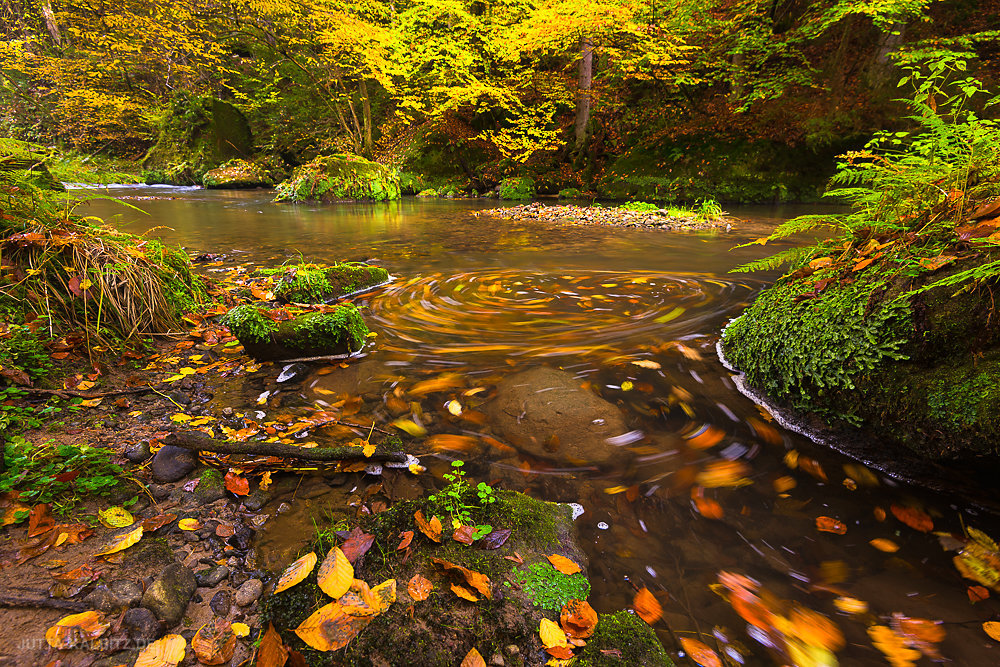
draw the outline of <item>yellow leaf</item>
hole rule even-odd
[[[182,530],[189,531],[193,531],[198,530],[203,526],[197,519],[191,518],[186,518],[178,521],[178,527]]]
[[[644,368],[657,370],[656,369],[661,369],[661,365],[655,361],[642,359],[644,360],[640,360],[632,361],[631,364]]]
[[[556,647],[569,646],[565,633],[559,625],[547,618],[543,618],[540,622],[539,633],[542,643],[546,649]]]
[[[364,441],[363,448],[363,454],[366,458],[371,456],[375,453],[377,446],[373,443],[367,442],[369,441]]]
[[[579,565],[573,561],[563,556],[556,554],[547,556],[547,558],[552,565],[560,572],[566,575],[571,575],[582,571]]]
[[[97,385],[92,381],[85,381],[87,380],[79,382],[76,386],[76,390],[85,391],[90,389]]]
[[[377,605],[378,613],[384,613],[396,600],[396,579],[390,579],[374,587],[371,592],[373,598]]]
[[[69,649],[81,643],[97,640],[112,624],[104,622],[104,614],[96,611],[82,612],[64,617],[46,631],[45,636],[47,643],[52,647],[58,649]]]
[[[427,432],[425,428],[411,420],[402,418],[392,421],[391,424],[392,425],[414,437],[423,437]]]
[[[180,635],[171,634],[151,643],[141,651],[133,667],[174,667],[184,659],[186,648],[186,641]]]
[[[82,407],[95,407],[101,404],[103,399],[101,398],[96,398],[92,399],[82,400],[77,404]]]
[[[178,371],[180,375],[185,376],[192,375],[197,373],[196,369],[189,367],[183,367]]]
[[[899,550],[899,546],[891,540],[882,538],[878,538],[870,540],[869,544],[878,550],[889,553],[894,553]]]
[[[472,591],[458,584],[451,584],[450,588],[457,596],[475,603],[479,600]]]
[[[79,289],[86,290],[90,288],[93,284],[90,279],[85,279],[80,281],[79,285]]]
[[[867,612],[869,607],[867,602],[852,597],[840,596],[833,601],[834,605],[839,611],[850,614],[859,614]]]
[[[634,388],[634,384],[630,381],[627,380],[621,383],[621,387],[622,391],[626,391],[624,392],[630,391]]]
[[[137,543],[142,537],[143,533],[143,528],[140,524],[136,529],[130,532],[116,538],[108,548],[98,553],[94,556],[108,555],[122,551]]]
[[[183,413],[174,413],[170,418],[172,422],[181,423],[192,420],[191,416]]]
[[[244,637],[249,635],[250,631],[250,627],[243,623],[234,623],[230,626],[233,632],[237,637]]]
[[[275,588],[274,593],[279,593],[301,582],[313,569],[317,561],[317,555],[311,552],[295,561],[283,571],[279,579]]]
[[[992,621],[984,622],[982,625],[983,630],[994,640],[1000,641],[1000,622]]]
[[[319,609],[299,625],[294,631],[308,646],[320,651],[332,651],[345,647],[370,621],[372,617],[352,616],[344,613],[342,606],[335,601]]]
[[[335,599],[340,598],[349,590],[354,580],[354,571],[353,567],[339,547],[333,547],[324,560],[320,567],[317,578],[318,585],[326,594]]]
[[[116,506],[98,512],[98,517],[101,523],[107,527],[114,528],[123,528],[131,525],[135,522],[134,518],[128,511],[121,507]]]

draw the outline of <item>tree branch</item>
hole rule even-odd
[[[300,459],[310,461],[351,461],[364,460],[374,462],[378,461],[405,462],[408,458],[406,453],[387,451],[380,448],[369,457],[365,457],[360,447],[338,447],[308,448],[278,443],[224,441],[212,439],[200,431],[174,432],[163,439],[161,443],[196,451],[207,451],[215,453],[233,455],[258,455]]]

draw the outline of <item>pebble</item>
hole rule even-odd
[[[584,207],[572,205],[558,205],[548,206],[534,202],[529,204],[486,210],[476,214],[493,216],[507,219],[526,220],[538,220],[633,227],[647,227],[667,229],[695,229],[730,228],[734,220],[726,217],[705,220],[695,217],[671,217],[666,209],[659,209],[647,212],[630,211],[616,207]]]
[[[271,495],[266,491],[257,489],[243,499],[243,505],[246,510],[252,512],[257,512],[267,504],[271,499]]]
[[[227,617],[232,606],[233,600],[232,592],[223,590],[216,593],[212,598],[209,605],[213,612],[220,617]]]
[[[290,504],[283,502],[278,507],[276,511],[280,514],[286,513],[292,510],[292,508]]]
[[[136,645],[142,646],[162,635],[162,628],[160,623],[152,612],[144,607],[136,607],[127,611],[122,618],[122,626]]]
[[[139,604],[142,598],[143,590],[139,584],[131,580],[125,579],[121,579],[112,582],[109,586],[110,591],[120,606],[121,607],[133,607]]]
[[[235,598],[236,606],[245,607],[253,603],[260,597],[263,592],[263,582],[259,579],[254,578],[247,581],[236,592]]]
[[[126,448],[124,455],[126,459],[133,463],[140,463],[145,461],[152,456],[148,441],[144,440],[133,444]]]
[[[230,575],[230,569],[224,565],[219,565],[208,569],[197,572],[195,575],[198,586],[212,588],[216,586]]]

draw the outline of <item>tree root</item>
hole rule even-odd
[[[199,431],[174,432],[162,439],[161,443],[196,451],[203,451],[231,455],[252,455],[299,459],[309,461],[368,461],[377,462],[382,461],[404,463],[409,459],[405,452],[394,452],[378,449],[371,456],[365,457],[360,447],[327,447],[307,448],[279,443],[223,441],[214,439]]]

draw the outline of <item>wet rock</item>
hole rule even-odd
[[[213,612],[220,617],[227,617],[231,609],[233,602],[233,594],[229,591],[218,591],[212,598],[209,605]]]
[[[235,158],[210,171],[206,172],[202,178],[202,183],[205,188],[212,189],[244,189],[273,186],[273,182],[269,177],[267,171],[261,166],[243,159]]]
[[[275,201],[318,201],[371,200],[380,201],[400,199],[400,188],[398,175],[392,170],[382,165],[351,154],[320,155],[308,163],[297,167],[290,178],[277,185]]]
[[[325,495],[331,491],[331,487],[321,480],[313,480],[303,485],[303,486],[296,495],[297,498],[304,500],[311,499]]]
[[[151,484],[147,487],[153,497],[157,500],[164,500],[170,496],[172,488],[168,486],[157,484]]]
[[[606,439],[621,435],[629,430],[619,408],[591,392],[581,387],[581,381],[564,371],[546,367],[538,367],[509,376],[498,385],[496,398],[485,408],[497,431],[510,442],[530,454],[545,459],[572,459],[595,463],[606,463],[620,454],[620,449],[608,443]]]
[[[115,600],[120,608],[133,607],[139,604],[142,598],[143,592],[141,586],[132,580],[124,579],[119,579],[111,583],[108,587]]]
[[[224,479],[220,472],[214,469],[208,469],[200,476],[198,484],[193,491],[195,499],[201,504],[208,504],[226,497],[226,492]]]
[[[161,483],[166,483],[179,481],[194,470],[197,464],[197,459],[193,452],[183,448],[170,445],[164,445],[157,451],[152,460],[151,468],[154,481]]]
[[[150,449],[149,442],[145,440],[133,444],[126,448],[124,455],[126,459],[133,463],[141,463],[145,461],[152,455]]]
[[[360,313],[354,305],[343,303],[330,313],[308,313],[292,319],[276,323],[263,316],[255,306],[248,304],[241,305],[229,311],[227,318],[228,327],[244,347],[247,354],[261,361],[302,357],[347,354],[361,350],[369,332]]]
[[[284,367],[276,379],[276,383],[286,383],[303,380],[310,372],[310,367],[303,363],[293,363]]]
[[[135,644],[141,646],[159,637],[163,632],[163,627],[152,611],[144,607],[138,607],[127,610],[122,619],[122,626]]]
[[[136,579],[143,579],[157,575],[167,567],[176,563],[174,552],[164,538],[146,538],[125,551],[121,566],[121,573]]]
[[[99,585],[90,593],[83,600],[85,604],[98,611],[109,613],[119,611],[120,607],[115,597],[107,587],[103,585]]]
[[[227,539],[226,543],[238,550],[245,551],[249,548],[252,543],[254,535],[254,531],[245,526],[240,526],[235,534]]]
[[[505,667],[505,663],[503,657],[498,652],[490,658],[489,665],[496,667]]]
[[[239,588],[247,581],[251,578],[249,575],[244,572],[234,572],[230,577],[230,584],[235,588]]]
[[[253,603],[260,597],[263,592],[263,582],[259,579],[254,578],[247,581],[237,590],[235,597],[236,606],[245,607]]]
[[[224,565],[220,565],[196,573],[195,575],[198,586],[212,588],[216,586],[230,575],[230,569]]]
[[[270,493],[265,490],[256,489],[243,499],[243,505],[245,509],[251,512],[257,512],[267,504],[271,499]]]
[[[166,567],[144,594],[142,600],[142,606],[148,609],[169,626],[177,624],[183,616],[188,603],[194,594],[197,586],[194,574],[190,569],[178,563]]]

